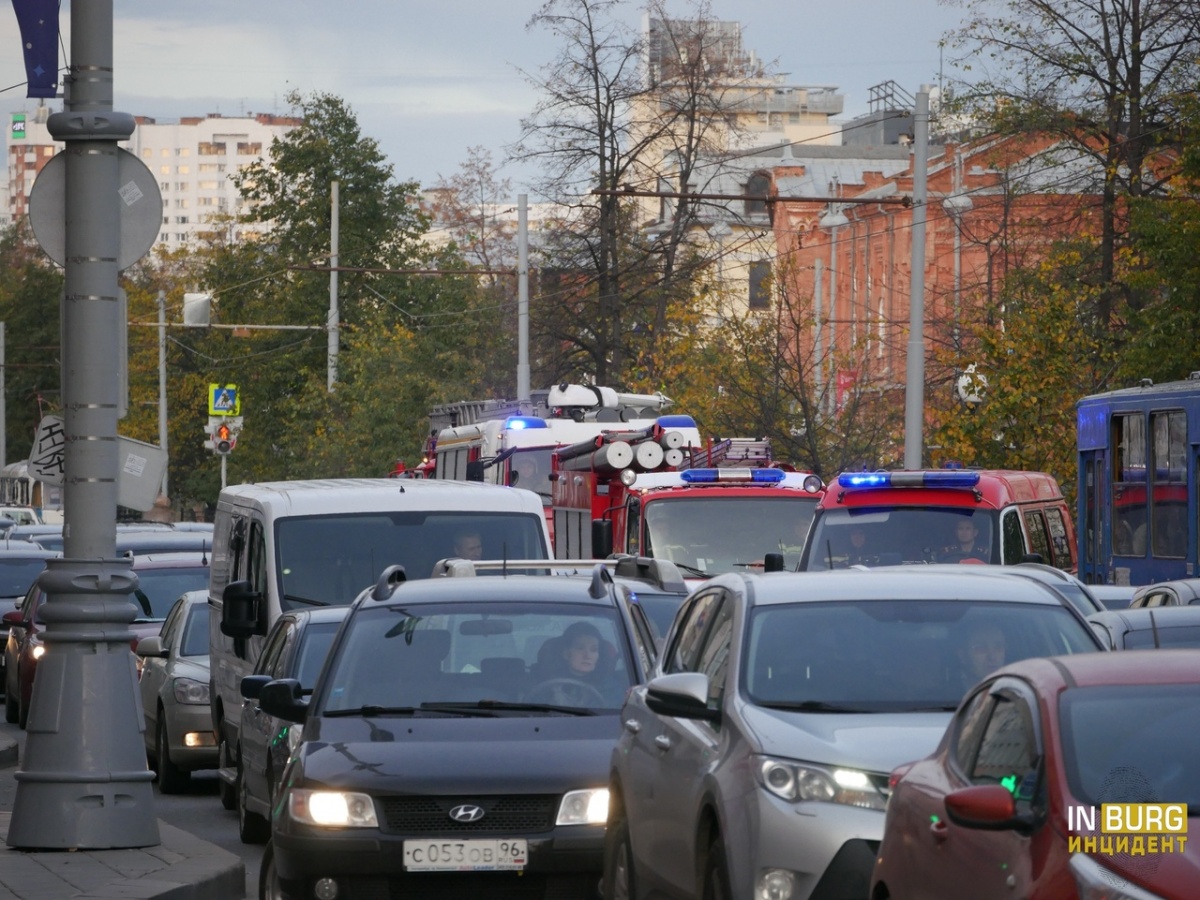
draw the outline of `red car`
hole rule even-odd
[[[140,638],[158,633],[174,601],[187,591],[204,589],[208,586],[209,558],[207,552],[194,551],[133,557],[132,571],[137,574],[139,583],[131,598],[139,611],[129,627],[132,634],[131,651]],[[18,610],[4,613],[2,619],[9,632],[4,651],[5,667],[5,717],[7,722],[26,726],[38,661],[47,650],[43,641],[44,624],[39,613],[47,597],[36,582],[29,589]],[[136,660],[140,670],[141,657]]]
[[[1200,833],[1200,650],[1136,650],[1025,660],[1004,667],[985,679],[962,703],[934,755],[893,771],[883,839],[871,879],[870,900],[937,898],[1057,900],[1074,897],[1113,900],[1188,900],[1200,896],[1200,847],[1190,838]]]

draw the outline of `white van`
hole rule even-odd
[[[253,670],[269,627],[286,610],[349,604],[390,565],[403,565],[408,579],[430,577],[438,560],[455,556],[455,541],[466,532],[479,536],[486,557],[519,560],[551,559],[550,541],[540,498],[531,491],[486,484],[420,479],[338,479],[235,485],[221,491],[215,515],[210,572],[210,699],[222,770],[221,800],[228,810],[236,806],[233,779],[242,699],[239,682]]]

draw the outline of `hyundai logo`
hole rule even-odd
[[[474,805],[461,805],[449,810],[449,817],[460,823],[472,823],[482,819],[485,814],[483,809]]]

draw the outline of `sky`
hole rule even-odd
[[[533,173],[525,163],[505,163],[507,152],[539,97],[521,71],[539,74],[558,54],[557,39],[544,29],[526,27],[544,0],[344,0],[113,0],[114,109],[163,121],[208,114],[289,113],[286,94],[322,92],[341,97],[353,111],[364,134],[376,140],[399,180],[415,180],[427,187],[458,172],[470,147],[484,147],[519,194]],[[941,65],[938,39],[961,21],[962,10],[939,0],[710,0],[714,17],[743,24],[743,46],[786,75],[789,84],[837,86],[845,98],[844,121],[868,111],[869,87],[890,80],[914,95],[922,84],[938,84]],[[0,8],[0,113],[32,110],[39,101],[26,98],[20,37],[11,3]],[[62,0],[60,67],[70,52],[70,0]],[[632,0],[623,6],[623,18],[635,28],[641,21],[641,5]],[[62,101],[46,101],[57,111]]]

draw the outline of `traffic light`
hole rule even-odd
[[[225,455],[230,453],[234,445],[234,435],[230,425],[226,422],[222,422],[216,426],[213,432],[213,438],[214,450],[219,454]]]

